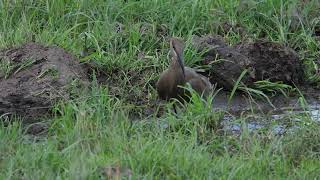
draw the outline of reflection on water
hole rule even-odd
[[[252,111],[246,110],[240,111],[238,110],[235,114],[237,115],[231,115],[232,111],[224,116],[223,121],[224,129],[229,132],[235,133],[239,133],[245,128],[250,132],[266,129],[271,130],[274,134],[280,135],[291,129],[297,128],[297,126],[286,126],[285,123],[288,119],[292,122],[300,122],[309,119],[313,121],[320,122],[320,103],[317,99],[309,102],[308,108],[296,108],[298,103],[292,104],[291,108],[289,104],[285,106],[290,108],[285,108],[283,107],[265,114],[260,112],[256,112],[252,116]],[[246,121],[242,120],[242,123],[238,121],[236,121],[240,119],[244,119]]]

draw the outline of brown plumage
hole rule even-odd
[[[205,97],[209,95],[212,90],[212,85],[209,80],[205,77],[199,74],[193,69],[189,67],[184,66],[183,54],[184,46],[182,41],[176,38],[171,38],[170,43],[170,59],[171,61],[169,67],[161,74],[159,79],[156,84],[156,87],[159,97],[164,100],[168,100],[172,98],[175,98],[179,100],[187,100],[189,95],[185,90],[178,86],[185,86],[188,82],[194,90],[201,95]]]

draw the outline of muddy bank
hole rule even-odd
[[[228,131],[241,131],[241,124],[235,123],[234,119],[245,118],[247,129],[254,130],[268,128],[272,122],[277,121],[275,126],[271,128],[275,133],[280,134],[289,129],[283,123],[283,119],[295,120],[302,119],[295,116],[308,116],[315,121],[320,121],[319,109],[320,105],[320,91],[308,85],[304,80],[304,68],[298,54],[292,49],[282,44],[277,43],[264,40],[257,40],[253,42],[243,42],[230,47],[220,36],[194,36],[193,41],[193,45],[198,52],[203,52],[203,57],[202,64],[210,66],[206,73],[209,77],[212,83],[217,83],[218,86],[223,88],[213,100],[213,109],[226,112],[223,122],[224,129]],[[230,90],[233,88],[236,81],[245,69],[248,73],[243,77],[242,82],[247,86],[254,87],[254,82],[265,80],[272,82],[282,82],[290,85],[297,86],[305,98],[303,100],[297,92],[289,97],[280,94],[271,96],[270,95],[268,100],[255,97],[245,93],[237,92],[229,103]]]
[[[213,104],[213,108],[219,110],[227,111],[235,116],[240,115],[245,112],[259,113],[266,114],[275,114],[279,113],[280,115],[283,111],[292,110],[297,111],[303,109],[301,102],[302,99],[299,99],[301,96],[297,94],[292,96],[285,96],[281,94],[273,96],[269,96],[269,101],[265,98],[259,98],[249,95],[245,93],[236,93],[231,100],[229,105],[228,103],[230,92],[226,91],[220,91],[214,98]],[[303,95],[304,100],[306,101],[306,105],[315,106],[319,104],[320,107],[320,90],[316,89],[309,87],[311,88],[303,88],[299,89]]]
[[[54,103],[60,100],[65,100],[69,99],[72,85],[78,85],[82,87],[88,83],[87,75],[80,66],[78,60],[63,49],[55,46],[46,46],[36,43],[28,43],[19,47],[10,49],[0,50],[0,57],[1,66],[0,77],[0,115],[17,115],[23,117],[24,120],[33,121],[47,114]]]
[[[254,42],[242,43],[235,46],[228,46],[220,36],[194,36],[193,41],[193,45],[198,52],[204,52],[203,57],[203,64],[208,65],[211,67],[208,72],[210,80],[226,90],[231,90],[234,86],[234,84],[243,71],[247,70],[247,74],[243,77],[242,82],[248,86],[252,86],[254,82],[264,80],[269,80],[273,82],[281,81],[287,84],[294,84],[298,85],[303,84],[304,75],[303,67],[298,55],[294,50],[281,44],[260,40]]]
[[[8,49],[0,51],[1,68],[0,75],[0,115],[18,115],[28,119],[35,119],[47,114],[54,103],[60,100],[68,100],[70,96],[70,86],[75,82],[80,85],[89,83],[87,75],[95,72],[99,84],[108,86],[109,94],[122,100],[126,106],[131,107],[130,114],[130,119],[141,119],[155,114],[160,115],[164,113],[164,108],[159,107],[160,101],[153,95],[155,80],[153,77],[155,72],[155,68],[145,68],[138,72],[131,70],[126,71],[115,69],[110,72],[104,72],[94,65],[80,66],[78,59],[69,54],[61,48],[52,46],[48,47],[35,43],[29,43],[17,48]],[[232,47],[227,45],[221,37],[207,36],[193,38],[193,45],[200,51],[205,51],[202,64],[210,64],[211,68],[208,73],[210,80],[226,90],[232,89],[235,81],[246,68],[248,71],[247,75],[243,78],[243,82],[249,85],[256,81],[261,80],[268,79],[272,81],[282,81],[286,83],[290,83],[301,84],[303,76],[301,63],[296,53],[291,49],[279,44],[263,41],[259,41],[251,43],[243,43]],[[230,111],[239,111],[246,110],[248,106],[245,99],[239,93],[232,102]],[[219,107],[225,107],[228,96],[223,94],[219,94],[215,105]],[[261,109],[269,109],[269,105],[263,104]],[[280,105],[284,103],[278,99]]]
[[[221,92],[214,98],[213,105],[213,109],[226,112],[221,123],[225,132],[239,135],[245,128],[250,132],[258,132],[267,130],[277,135],[281,135],[287,132],[293,131],[296,127],[296,125],[304,121],[307,122],[311,120],[315,122],[320,122],[320,90],[311,87],[307,88],[303,87],[300,90],[303,95],[303,97],[296,95],[297,96],[286,97],[282,95],[273,96],[269,98],[269,102],[265,99],[261,99],[253,98],[247,95],[236,93],[228,106],[228,102],[229,92]],[[243,119],[240,121],[236,120]]]

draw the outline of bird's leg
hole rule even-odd
[[[176,104],[174,102],[173,107],[174,112],[177,116]]]

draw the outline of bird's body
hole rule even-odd
[[[170,51],[171,61],[169,66],[167,70],[166,70],[161,74],[159,79],[156,84],[156,87],[159,97],[164,100],[168,100],[172,98],[175,98],[179,100],[185,99],[184,100],[188,99],[188,94],[182,87],[189,83],[194,90],[201,95],[205,96],[205,97],[209,95],[212,89],[212,86],[209,80],[205,77],[198,73],[193,69],[189,67],[185,67],[183,63],[183,44],[180,40],[176,38],[172,38],[170,41]]]
[[[194,90],[201,95],[202,95],[205,97],[207,97],[209,95],[213,88],[211,83],[208,79],[208,78],[198,73],[193,69],[189,67],[185,67],[185,77],[186,83],[189,83]]]
[[[157,81],[156,86],[158,93],[159,97],[164,100],[168,100],[172,98],[180,99],[182,97],[180,97],[183,93],[184,90],[180,87],[178,86],[184,86],[186,82],[185,80],[184,73],[180,66],[178,65],[173,65],[171,64],[170,68],[166,69],[160,76],[159,80]]]

